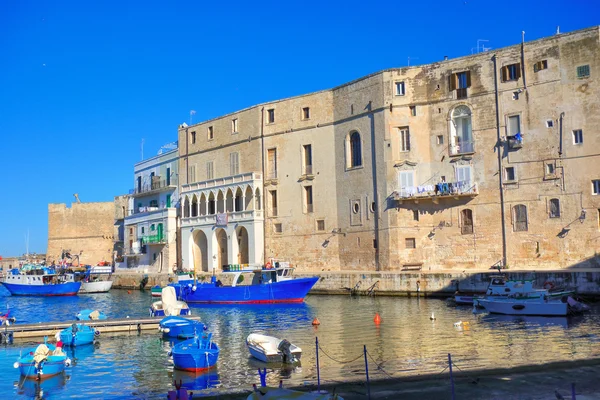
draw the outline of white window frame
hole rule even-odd
[[[471,186],[472,178],[472,169],[471,165],[457,165],[456,168],[455,173],[456,181],[458,182],[462,182],[464,181],[468,183],[467,186],[469,187]]]
[[[415,186],[415,170],[404,170],[398,172],[398,190],[402,197],[406,197],[410,195],[410,193],[406,191],[406,188],[413,187]]]
[[[410,132],[409,127],[400,127],[402,128],[398,128],[399,140],[399,146],[400,152],[409,152],[410,150]]]
[[[583,143],[583,130],[581,129],[576,129],[572,131],[573,137],[573,144],[576,145],[582,145]]]
[[[592,180],[592,195],[600,195],[600,179],[594,179],[596,180]]]
[[[394,84],[394,90],[395,96],[404,96],[406,92],[406,90],[405,81],[396,81]]]

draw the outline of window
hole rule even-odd
[[[590,69],[589,65],[583,65],[577,67],[577,76],[578,78],[582,78],[589,77],[590,75]]]
[[[311,174],[313,173],[312,168],[312,146],[310,145],[304,145],[303,148],[303,168],[304,174]]]
[[[213,126],[209,126],[207,129],[207,136],[208,140],[213,140],[214,138],[214,133]]]
[[[583,133],[581,129],[577,129],[579,130],[573,130],[573,143],[577,145],[579,144],[583,144]]]
[[[554,126],[553,124],[553,120],[547,120],[546,123],[546,127],[549,128],[553,127]]]
[[[553,198],[555,199],[550,199],[549,204],[549,217],[552,218],[560,218],[560,204],[559,199]]]
[[[417,110],[416,106],[410,106],[409,109],[410,107],[410,112],[411,116],[416,116],[417,114]]]
[[[520,63],[516,63],[514,64],[507,65],[503,67],[502,67],[501,71],[502,75],[502,81],[504,82],[518,80],[521,76]]]
[[[452,119],[450,125],[450,155],[454,155],[474,152],[474,143],[472,134],[471,113],[469,107],[462,105],[455,108],[452,113]]]
[[[145,229],[142,225],[141,230],[141,234],[144,234],[145,233]]]
[[[439,145],[443,145],[444,143],[444,139],[443,135],[437,135],[436,142]]]
[[[353,168],[362,166],[361,138],[359,133],[355,131],[350,134],[349,139],[349,160],[348,167]]]
[[[547,162],[545,171],[547,175],[554,175],[555,171],[555,167],[554,163],[548,163]]]
[[[505,180],[508,182],[513,182],[516,180],[516,176],[515,169],[514,167],[506,167],[505,170]]]
[[[405,238],[405,248],[408,249],[415,249],[416,247],[416,242],[415,238]]]
[[[230,175],[238,175],[239,173],[239,153],[235,152],[234,153],[230,153]]]
[[[282,233],[282,223],[274,223],[273,225],[274,233]]]
[[[277,177],[277,149],[275,148],[270,148],[272,149],[268,149],[267,160],[267,175],[268,179],[276,179]]]
[[[155,224],[151,224],[151,228],[150,226],[151,231],[154,231],[155,229]]]
[[[232,133],[234,133],[234,134],[239,132],[238,129],[238,119],[236,118],[234,119],[232,119]]]
[[[196,182],[196,169],[195,165],[191,166],[190,165],[188,172],[188,183],[192,183]]]
[[[305,186],[304,189],[304,200],[306,213],[312,213],[313,211],[313,193],[312,186]]]
[[[412,210],[413,214],[413,220],[415,221],[419,221],[419,211],[417,210]]]
[[[272,190],[270,191],[269,192],[270,196],[271,216],[276,216],[278,215],[277,208],[277,192],[276,190]]]
[[[408,197],[414,194],[414,189],[415,173],[412,169],[408,171],[399,171],[398,181],[399,191],[401,197]]]
[[[325,220],[321,219],[322,220],[317,220],[316,223],[317,226],[316,227],[317,231],[325,231]]]
[[[463,209],[465,210],[462,210],[460,215],[461,221],[461,234],[472,234],[473,232],[473,221],[472,210],[468,209]]]
[[[523,140],[521,132],[520,123],[520,115],[512,115],[508,116],[507,125],[507,137],[509,148],[521,148]]]
[[[214,162],[212,161],[210,161],[206,163],[207,171],[207,180],[211,180],[214,179]]]
[[[599,195],[600,193],[600,180],[592,180],[592,194],[595,195]]]
[[[358,214],[360,210],[360,204],[357,202],[355,202],[352,206],[352,211],[354,214]]]
[[[376,208],[376,204],[375,202],[371,202],[370,208],[370,212],[373,213],[375,212]]]
[[[465,71],[461,72],[455,73],[449,76],[450,82],[449,86],[451,91],[456,90],[456,98],[459,99],[467,98],[467,90],[471,85],[470,71]]]
[[[191,133],[191,143],[194,144],[196,143],[196,133],[197,132],[193,131]]]
[[[515,232],[524,231],[528,231],[527,209],[525,205],[515,205],[513,208],[513,229]]]
[[[548,68],[547,64],[547,60],[541,60],[543,61],[536,62],[534,65],[534,72],[537,72]]]
[[[275,122],[275,109],[270,109],[268,110],[267,111],[267,123],[269,123],[270,124]]]
[[[404,96],[405,94],[405,85],[404,81],[400,81],[402,82],[395,82],[395,95],[398,96]]]
[[[306,107],[302,108],[302,118],[303,120],[307,120],[310,119],[310,109],[309,107]]]
[[[470,190],[471,184],[471,166],[469,165],[465,165],[459,166],[461,165],[457,166],[456,167],[456,179],[457,183],[462,183],[461,187],[465,190]]]
[[[410,151],[410,138],[409,129],[410,128],[407,127],[403,128],[399,128],[400,152],[405,152]]]

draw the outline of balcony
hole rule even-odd
[[[151,235],[147,235],[140,237],[140,241],[142,245],[147,244],[163,244],[167,242],[167,239],[165,234],[164,233],[160,234],[156,233],[158,234]]]
[[[518,149],[522,148],[523,144],[523,138],[521,134],[517,133],[516,135],[512,136],[507,136],[507,141],[509,149]]]
[[[457,200],[461,198],[472,198],[478,195],[477,183],[470,181],[458,181],[456,182],[443,182],[432,185],[413,186],[407,187],[402,187],[392,193],[392,198],[400,204],[406,202],[419,203],[419,201],[431,201],[435,204],[438,204],[440,199],[452,199]]]
[[[138,207],[137,209],[131,210],[127,210],[127,215],[125,216],[125,220],[124,224],[129,225],[146,222],[155,221],[163,221],[170,218],[175,219],[177,214],[177,209],[173,207]]]
[[[467,94],[467,88],[460,88],[456,89],[456,98],[459,99],[464,99],[468,97]]]
[[[173,177],[168,180],[164,179],[160,179],[160,177],[153,177],[152,182],[150,183],[144,184],[139,187],[134,188],[129,190],[129,194],[133,195],[135,197],[158,193],[166,190],[173,189],[177,188],[178,183],[176,178]]]
[[[245,210],[247,211],[227,212],[228,217],[227,220],[228,224],[242,222],[252,221],[256,219],[263,219],[263,210]],[[209,214],[207,215],[203,215],[183,218],[181,222],[182,229],[184,227],[208,225],[216,225],[217,221],[217,214]]]
[[[457,144],[453,145],[449,145],[449,152],[450,156],[454,156],[462,154],[468,154],[473,153],[475,152],[474,148],[474,144],[475,142],[471,140],[472,141],[459,141]]]

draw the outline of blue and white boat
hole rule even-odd
[[[36,269],[32,269],[28,271],[20,271],[16,269],[11,270],[9,274],[5,276],[1,282],[10,293],[15,296],[71,296],[77,294],[81,286],[81,282],[75,282],[73,274],[66,273],[62,274],[56,274],[54,270],[46,267]]]
[[[229,271],[223,271],[223,274],[231,275],[231,286],[225,286],[213,276],[211,282],[203,283],[171,284],[176,288],[180,298],[189,303],[255,304],[284,303],[302,303],[308,293],[318,280],[318,277],[298,278],[293,278],[293,268],[286,262],[278,262],[272,267],[269,263],[266,268],[252,269],[244,269]],[[243,275],[251,275],[251,280],[249,284],[241,284],[245,279]]]
[[[179,343],[174,346],[170,353],[173,358],[174,369],[198,372],[208,370],[216,365],[219,355],[220,350],[217,344],[211,340],[212,333],[205,332],[190,339]]]
[[[107,317],[102,311],[89,309],[85,309],[83,310],[82,310],[75,316],[77,320],[105,320],[108,318]]]
[[[160,321],[159,326],[159,331],[162,332],[163,338],[168,339],[188,339],[193,337],[196,332],[203,332],[208,328],[201,322],[192,320],[179,316],[169,316]]]
[[[153,302],[150,308],[150,317],[165,316],[169,316],[190,315],[191,311],[186,302],[178,300],[176,295],[175,288],[171,286],[166,286],[161,293],[161,301]]]
[[[43,379],[63,372],[66,366],[70,366],[71,361],[63,351],[61,347],[57,347],[51,344],[43,343],[34,348],[27,350],[25,354],[14,364],[14,367],[19,369],[21,375],[29,379]]]
[[[99,331],[87,325],[74,323],[69,327],[64,329],[59,333],[60,339],[65,345],[72,346],[80,346],[93,343],[95,339],[100,333]]]

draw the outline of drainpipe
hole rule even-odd
[[[376,271],[380,271],[380,254],[379,225],[379,201],[377,179],[376,145],[374,116],[372,108],[372,101],[370,101],[368,106],[371,132],[371,150],[372,168],[373,194],[373,201],[375,201],[374,214],[374,228],[376,248],[375,249],[375,261]],[[365,206],[368,213],[368,209],[369,205]]]
[[[267,218],[266,205],[267,203],[266,198],[265,181],[266,177],[265,172],[265,157],[264,152],[265,148],[264,141],[264,105],[261,109],[261,127],[260,131],[261,139],[261,156],[262,172],[263,188],[262,203],[263,217],[263,262],[266,263],[267,244],[266,243],[266,232]]]
[[[525,58],[524,57],[524,39],[525,31],[522,31],[522,35],[521,52],[521,68],[522,72],[523,84],[525,90],[527,89],[526,78]],[[527,92],[526,95],[527,97]]]
[[[498,169],[499,183],[501,214],[502,247],[502,260],[503,266],[507,266],[506,237],[505,217],[504,204],[503,181],[502,160],[501,146],[505,146],[501,141],[500,114],[499,107],[498,77],[497,68],[497,58],[495,54],[492,58],[494,74],[494,85],[496,116],[497,144],[497,153]]]
[[[558,151],[559,158],[562,157],[563,143],[563,120],[565,113],[563,112],[562,111],[559,117],[559,153]]]

